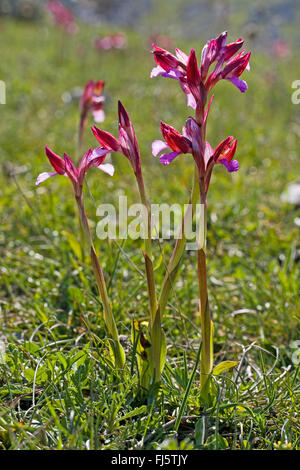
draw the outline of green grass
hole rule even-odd
[[[300,165],[297,159],[299,131],[299,108],[291,103],[291,82],[299,77],[299,64],[292,59],[278,63],[266,53],[253,51],[252,69],[247,78],[250,90],[243,96],[227,82],[217,85],[208,128],[208,137],[213,146],[229,134],[238,137],[239,173],[230,176],[221,168],[215,168],[209,195],[208,251],[209,293],[215,327],[215,363],[225,360],[237,360],[240,366],[219,378],[217,399],[204,411],[199,396],[199,368],[190,384],[201,338],[197,306],[198,294],[195,253],[187,252],[162,324],[167,336],[168,356],[158,400],[150,393],[145,401],[139,394],[136,362],[130,342],[131,319],[147,319],[148,309],[140,241],[125,241],[121,255],[115,243],[95,243],[109,283],[111,276],[110,295],[127,354],[127,366],[122,374],[110,365],[100,304],[90,266],[79,258],[72,234],[77,235],[77,220],[70,182],[55,177],[36,190],[34,182],[38,174],[50,168],[43,151],[45,143],[60,154],[65,151],[76,159],[78,101],[64,102],[62,97],[91,78],[106,80],[105,130],[117,133],[117,99],[121,99],[131,114],[139,141],[147,187],[152,203],[187,203],[194,168],[190,157],[183,157],[165,169],[151,154],[151,141],[160,137],[159,123],[161,119],[180,129],[190,112],[177,84],[163,79],[149,80],[153,60],[141,35],[130,32],[128,50],[96,54],[91,45],[99,30],[82,26],[78,36],[64,38],[57,30],[45,24],[34,25],[2,21],[0,25],[2,41],[0,77],[7,84],[7,105],[1,106],[0,161],[0,207],[1,221],[0,244],[0,336],[6,343],[5,360],[0,366],[0,449],[153,449],[157,448],[244,449],[300,448],[299,420],[299,369],[293,360],[291,342],[299,339],[299,229],[294,222],[300,211],[281,202],[279,197],[288,183],[299,177]],[[128,204],[138,201],[138,195],[129,165],[123,155],[112,156],[117,171],[113,179],[92,169],[87,176],[95,202],[117,203],[120,194],[128,194]],[[156,272],[158,284],[162,280],[173,242],[156,243],[154,250],[157,265],[162,252],[163,259]],[[89,218],[94,229],[97,222],[95,207],[86,191]],[[193,45],[200,54],[198,42],[179,41],[175,44],[186,51]],[[95,146],[95,139],[87,131],[85,147]],[[176,420],[180,412],[183,417],[179,424]]]

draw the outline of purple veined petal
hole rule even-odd
[[[187,96],[187,106],[189,106],[193,108],[194,109],[196,109],[197,103],[196,105],[196,101],[194,97],[191,93],[188,93]]]
[[[38,177],[36,181],[36,186],[38,186],[46,180],[51,177],[52,177],[59,174],[55,172],[50,173],[46,172],[42,172]]]
[[[106,173],[111,176],[115,175],[114,174],[115,169],[113,165],[109,163],[102,163],[98,168],[105,173]]]
[[[94,110],[93,113],[93,118],[96,123],[100,123],[104,121],[105,119],[105,114],[103,110],[104,109],[99,109],[101,110]]]
[[[89,153],[85,168],[83,168],[83,170],[80,174],[81,179],[83,178],[85,173],[87,169],[91,167],[95,167],[100,168],[103,164],[103,162],[109,150],[98,147]],[[105,165],[103,170],[103,168],[101,168],[105,173]],[[108,174],[109,168],[107,172]]]
[[[168,71],[164,70],[161,66],[157,66],[152,69],[150,76],[150,78],[156,78],[157,76],[161,76],[165,78],[170,78],[175,79],[177,80],[183,76],[182,72],[176,69],[169,69]]]
[[[233,83],[240,91],[240,92],[245,93],[247,91],[248,87],[247,82],[236,77],[231,77],[233,78],[228,78],[227,80]]]
[[[227,168],[228,172],[233,172],[238,171],[239,167],[239,164],[237,160],[232,160],[229,162],[225,159],[221,159],[217,162],[222,164]]]
[[[88,164],[89,166],[93,166],[93,161],[104,156],[108,153],[110,152],[110,150],[99,147],[97,147],[92,151],[88,157]]]
[[[151,72],[150,77],[150,78],[154,78],[158,76],[162,76],[161,75],[166,72],[165,71],[162,67],[158,65],[159,66],[154,67]]]
[[[163,71],[165,72],[160,75],[166,78],[170,78],[178,80],[178,79],[183,77],[183,73],[176,69],[171,69],[167,71]]]
[[[169,148],[165,141],[159,140],[154,140],[152,144],[152,152],[153,156],[157,157],[159,153],[160,153],[165,150]]]
[[[160,163],[164,164],[165,165],[169,165],[177,156],[181,154],[181,152],[170,152],[172,153],[167,153],[162,155],[160,158]]]

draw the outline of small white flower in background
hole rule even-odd
[[[281,195],[281,201],[283,202],[287,202],[294,205],[300,205],[300,180],[297,181],[292,183],[288,186],[286,191]]]

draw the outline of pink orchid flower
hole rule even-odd
[[[163,122],[161,124],[161,130],[165,141],[159,140],[154,141],[152,145],[152,153],[155,157],[162,153],[160,157],[160,162],[166,165],[170,164],[175,158],[181,154],[192,154],[199,171],[200,178],[204,179],[206,183],[206,192],[208,188],[213,166],[218,163],[223,164],[230,173],[239,170],[239,165],[237,160],[233,160],[236,150],[237,144],[237,140],[230,136],[219,144],[214,151],[209,142],[205,142],[204,153],[201,137],[200,127],[194,118],[190,117],[186,120],[186,125],[183,129],[182,135],[175,129]],[[167,150],[171,150],[171,152],[164,153]]]
[[[231,82],[242,92],[247,91],[247,83],[239,78],[245,69],[249,69],[249,61],[251,52],[245,53],[244,50],[234,57],[243,44],[243,39],[240,38],[230,44],[226,44],[227,38],[227,32],[224,32],[215,39],[213,39],[206,44],[202,51],[200,67],[198,65],[197,58],[193,49],[188,56],[179,49],[175,49],[175,55],[153,44],[153,48],[152,52],[157,65],[151,72],[151,77],[161,76],[178,80],[182,89],[187,96],[187,104],[195,109],[199,105],[204,106],[206,95],[220,79],[225,79]],[[217,62],[214,70],[208,75],[209,69],[214,62]]]
[[[61,26],[67,33],[72,34],[76,33],[77,27],[75,21],[73,12],[69,9],[64,6],[60,1],[56,0],[52,0],[47,2],[46,9],[52,14],[57,25]]]
[[[50,173],[44,172],[39,175],[36,182],[36,187],[49,178],[56,175],[63,175],[68,177],[74,186],[75,195],[79,197],[81,196],[84,179],[85,174],[90,167],[95,167],[112,176],[114,173],[114,167],[108,163],[104,164],[103,162],[106,156],[109,151],[102,148],[90,149],[87,151],[80,161],[78,168],[77,169],[70,157],[65,152],[63,158],[53,152],[50,148],[46,146],[45,151],[50,163],[55,171]]]
[[[84,91],[80,100],[80,110],[81,116],[86,116],[91,109],[93,115],[94,121],[97,123],[103,122],[105,118],[105,114],[103,110],[103,103],[105,102],[105,98],[102,93],[105,83],[103,80],[96,81],[90,80],[86,83]]]
[[[283,38],[280,38],[274,42],[272,46],[271,52],[276,58],[281,59],[285,59],[290,57],[291,56],[291,52],[290,48],[288,44]]]
[[[106,36],[102,38],[96,38],[94,41],[94,46],[99,52],[112,49],[125,49],[127,46],[127,38],[125,34],[123,33],[117,33],[117,34]]]
[[[152,69],[150,77],[153,78],[159,76],[170,78],[174,79],[178,81],[183,91],[187,97],[187,105],[196,108],[196,103],[194,98],[188,86],[186,77],[187,73],[187,68],[188,56],[184,52],[179,49],[175,49],[176,56],[175,56],[166,50],[159,47],[154,44],[152,44],[153,50],[154,59],[158,65]]]
[[[138,143],[135,134],[134,128],[130,120],[128,113],[120,101],[118,103],[119,125],[119,138],[117,139],[109,133],[94,126],[92,130],[96,138],[103,148],[110,152],[119,152],[126,156],[130,162],[136,175],[138,175],[141,171],[141,164]]]

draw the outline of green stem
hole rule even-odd
[[[150,315],[150,319],[151,323],[153,323],[157,306],[157,301],[155,287],[154,269],[153,265],[152,256],[152,244],[151,221],[151,209],[146,196],[145,188],[142,174],[140,171],[136,176],[140,197],[142,204],[146,207],[147,213],[147,233],[145,233],[144,242],[144,250],[146,269],[147,283],[149,299]]]
[[[87,218],[84,206],[82,194],[78,198],[76,195],[76,200],[80,216],[82,229],[83,229],[86,243],[89,244],[93,271],[96,279],[97,284],[103,307],[103,315],[108,334],[111,340],[110,345],[115,362],[116,368],[123,368],[125,363],[125,353],[119,341],[118,331],[108,296],[104,275],[95,251],[93,240],[91,235]]]
[[[147,201],[142,177],[137,179],[142,203],[147,207],[148,215],[148,238],[145,242],[145,257],[147,278],[151,316],[150,317],[151,352],[152,366],[151,379],[154,375],[155,382],[159,382],[162,369],[164,364],[165,346],[164,334],[161,327],[162,319],[168,299],[171,290],[178,272],[186,244],[186,240],[184,227],[188,220],[191,220],[199,195],[198,172],[197,168],[195,167],[194,183],[188,207],[182,220],[181,232],[174,249],[165,274],[158,302],[157,301],[155,293],[154,272],[152,260],[151,235],[151,213]]]
[[[165,276],[163,281],[158,304],[158,314],[162,317],[164,313],[167,302],[177,274],[179,269],[181,260],[185,249],[186,243],[185,231],[184,228],[186,223],[193,215],[195,211],[195,206],[198,200],[199,196],[199,192],[198,169],[195,164],[194,179],[192,191],[188,207],[186,211],[182,220],[181,232],[179,237],[176,241],[175,247],[174,249],[167,267]]]
[[[198,274],[200,301],[200,311],[202,335],[202,341],[200,379],[200,386],[204,396],[207,396],[207,387],[205,387],[213,367],[213,325],[211,317],[208,298],[207,281],[206,254],[206,243],[207,221],[207,209],[206,196],[203,190],[203,181],[200,180],[201,207],[200,228],[197,254]]]
[[[161,326],[161,317],[156,315],[157,311],[157,301],[155,283],[154,268],[152,258],[152,237],[151,214],[151,209],[146,196],[145,188],[142,174],[140,171],[136,176],[139,191],[142,204],[146,207],[147,213],[147,233],[145,233],[144,243],[144,252],[148,292],[150,313],[149,329],[151,338],[150,363],[150,367],[148,376],[149,382],[153,379],[156,383],[160,381],[160,376],[163,365],[162,353],[163,333]]]
[[[81,157],[82,141],[83,143],[84,132],[86,119],[86,115],[80,113],[80,119],[78,128],[77,147],[77,157],[78,165],[79,165]],[[85,243],[86,245],[85,235],[84,231],[83,224],[81,221],[81,217],[80,210],[78,210],[79,228],[79,236],[81,248],[82,258],[84,260],[86,255],[85,250]],[[77,205],[79,209],[79,205],[77,204]]]

